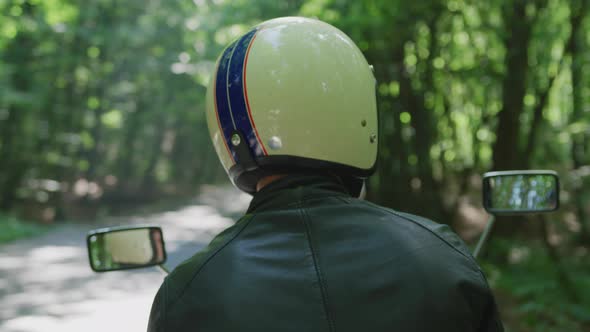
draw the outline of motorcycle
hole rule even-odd
[[[506,171],[488,172],[483,175],[483,206],[490,216],[486,225],[473,251],[473,256],[477,258],[485,244],[494,225],[496,216],[511,215],[523,215],[556,211],[559,207],[559,178],[556,172],[545,170],[528,170],[524,171]],[[91,269],[96,272],[105,272],[159,266],[166,274],[170,271],[165,265],[167,256],[162,228],[155,226],[138,226],[130,227],[124,226],[97,229],[88,233],[87,238],[88,255]]]

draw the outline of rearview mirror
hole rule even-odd
[[[125,227],[107,228],[91,231],[87,236],[87,244],[90,263],[92,269],[97,272],[102,272],[129,269],[139,268],[163,264],[166,260],[166,254],[161,227],[147,227]]]
[[[559,180],[556,172],[552,171],[502,171],[500,172],[489,172],[484,174],[483,183],[483,199],[484,207],[490,214],[520,214],[546,212],[554,211],[558,209],[559,205]]]

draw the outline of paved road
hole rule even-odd
[[[96,226],[65,224],[47,234],[0,247],[0,332],[60,332],[81,331],[90,332],[145,331],[152,300],[165,275],[157,268],[96,274],[88,266],[85,242],[85,233]],[[245,211],[250,197],[228,188],[204,187],[202,194],[195,200],[195,204],[177,210],[130,218],[124,220],[115,218],[104,221],[103,225],[114,225],[126,222],[159,225],[163,228],[169,259],[166,265],[172,268],[208,243],[213,236],[233,223],[234,219]]]

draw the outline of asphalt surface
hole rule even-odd
[[[88,332],[145,331],[152,300],[166,274],[156,267],[135,270],[104,273],[95,273],[89,268],[85,241],[86,233],[99,225],[64,224],[41,236],[0,246],[0,332],[16,332],[83,331]],[[165,265],[171,269],[206,245],[218,233],[232,224],[247,208],[250,197],[231,188],[204,187],[200,196],[194,200],[194,204],[171,211],[132,217],[107,219],[101,222],[100,226],[124,224],[148,224],[162,226],[169,260]]]

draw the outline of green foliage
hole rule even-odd
[[[7,214],[0,213],[0,244],[2,244],[14,241],[18,239],[39,235],[48,230],[48,227],[29,222],[26,222],[15,217]]]
[[[383,132],[379,182],[371,185],[375,201],[413,211],[424,203],[412,204],[420,198],[435,206],[431,217],[452,214],[440,199],[447,181],[466,173],[481,173],[492,168],[559,168],[570,163],[572,144],[587,152],[589,113],[582,111],[589,100],[587,70],[587,8],[564,0],[515,2],[429,1],[416,2],[388,1],[291,0],[282,2],[266,1],[195,1],[191,2],[131,1],[122,6],[108,0],[67,0],[3,2],[0,23],[0,130],[0,154],[6,161],[0,162],[2,188],[23,186],[29,179],[51,179],[71,185],[81,177],[105,187],[105,178],[117,178],[113,191],[123,188],[154,189],[192,187],[206,179],[224,179],[208,140],[204,116],[204,93],[218,53],[233,39],[261,20],[288,15],[314,16],[334,24],[352,37],[375,67]],[[8,189],[1,196],[3,201],[15,201]],[[400,188],[391,193],[389,183],[400,183]]]
[[[556,192],[557,187],[555,178],[550,176],[544,175],[529,176],[517,175],[519,176],[499,177],[489,179],[491,206],[499,209],[516,210],[535,210],[550,209],[555,206],[557,193]]]
[[[510,254],[508,264],[497,264],[485,259],[482,265],[498,299],[502,318],[510,331],[581,331],[590,326],[590,276],[587,272],[590,256],[586,253],[570,255],[563,255],[558,263],[547,254],[546,248],[539,244],[516,245],[511,241],[495,241],[486,250],[490,252],[509,250]],[[572,295],[564,290],[564,286],[560,276],[560,267],[564,270],[574,283],[576,299],[572,299]]]
[[[369,198],[379,203],[451,224],[464,200],[480,201],[473,177],[491,169],[545,168],[558,170],[563,182],[561,223],[551,235],[562,238],[564,266],[576,276],[575,289],[588,300],[589,281],[585,263],[572,258],[579,242],[590,240],[590,88],[590,22],[588,1],[582,0],[438,0],[416,1],[390,0],[258,0],[172,1],[150,0],[0,0],[0,210],[27,210],[31,202],[45,217],[76,218],[76,207],[96,211],[98,202],[113,204],[159,198],[162,193],[190,195],[202,182],[228,181],[210,144],[204,113],[205,93],[217,57],[226,44],[255,24],[277,16],[301,15],[323,19],[349,34],[375,68],[380,116],[380,159],[378,171],[369,181]],[[588,318],[587,302],[573,304],[566,299],[552,269],[555,263],[531,248],[529,258],[515,265],[488,265],[488,272],[502,297],[514,300],[514,330],[581,330]],[[26,224],[2,215],[0,240],[37,232]],[[512,224],[503,236],[522,227]],[[538,235],[526,234],[534,241]]]

